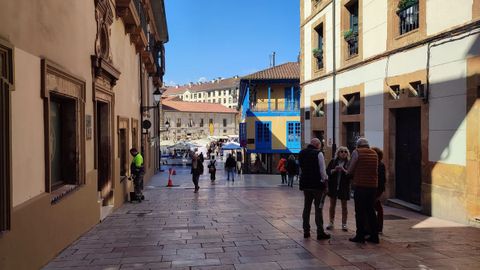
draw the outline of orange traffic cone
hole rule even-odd
[[[169,175],[168,180],[167,187],[173,187],[173,183],[171,179],[172,172],[172,168],[170,168],[169,171]]]

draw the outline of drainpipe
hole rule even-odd
[[[333,114],[332,123],[333,127],[332,146],[332,159],[334,158],[337,146],[336,143],[336,71],[337,73],[336,66],[336,0],[333,0],[332,4],[333,18],[333,32],[332,30],[333,36],[333,54],[332,52],[333,58],[332,84],[333,90],[333,100],[332,104]]]
[[[143,99],[143,84],[142,67],[142,63],[141,56],[139,53],[139,69],[140,89],[140,118],[141,134],[141,138],[140,136],[141,142],[141,152],[143,156],[145,152],[144,138],[143,133],[143,106],[144,108]]]

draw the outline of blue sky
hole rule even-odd
[[[166,45],[166,72],[164,80],[167,85],[182,84],[221,77],[227,78],[236,75],[246,75],[269,67],[269,55],[276,51],[276,64],[297,60],[299,50],[299,0],[165,0],[167,18],[169,33],[169,41]]]

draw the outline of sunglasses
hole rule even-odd
[[[348,151],[342,150],[340,151],[338,152],[340,153],[348,153]]]

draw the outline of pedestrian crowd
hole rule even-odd
[[[314,138],[307,147],[300,152],[298,159],[300,167],[299,187],[304,192],[303,229],[305,238],[310,238],[310,215],[312,203],[314,204],[315,220],[318,241],[332,237],[324,231],[323,212],[323,207],[326,196],[330,197],[329,222],[325,229],[330,230],[334,229],[336,201],[340,199],[342,211],[341,227],[343,231],[348,231],[347,224],[347,218],[348,214],[347,203],[351,196],[351,186],[354,191],[356,234],[348,240],[358,243],[372,242],[376,244],[380,242],[379,235],[383,230],[383,210],[380,199],[385,189],[385,166],[382,161],[383,153],[381,149],[375,147],[370,148],[368,140],[364,138],[357,139],[356,148],[351,154],[347,148],[342,146],[337,149],[334,157],[326,167],[323,152],[323,145],[318,138]],[[281,173],[284,162],[280,160],[278,168]]]

